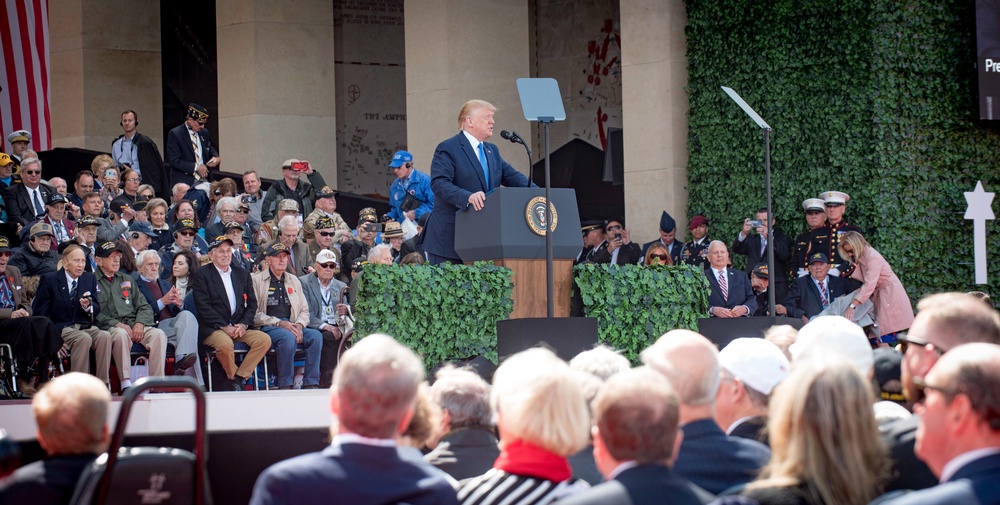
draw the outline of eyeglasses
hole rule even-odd
[[[324,232],[320,231],[322,232],[318,232],[318,234],[324,237],[330,237],[334,236],[336,232]]]
[[[240,209],[238,212],[242,214],[249,214],[250,210],[248,209]]]
[[[649,260],[656,259],[657,259],[663,262],[666,262],[670,257],[669,255],[663,254],[653,254],[649,256]]]
[[[180,235],[188,237],[193,237],[197,234],[196,232],[188,231],[183,231],[185,232],[180,232]]]
[[[40,175],[42,171],[38,170],[30,170],[23,172],[28,175]]]
[[[611,231],[620,230],[622,229],[622,226],[618,225],[612,225],[607,227],[607,231]]]
[[[897,340],[900,344],[900,350],[902,354],[906,353],[908,348],[912,345],[916,348],[921,347],[926,347],[927,345],[931,345],[935,353],[939,356],[943,356],[948,350],[943,349],[932,343],[918,340],[911,338],[908,336],[897,336]]]
[[[3,251],[5,252],[0,252],[0,257],[9,257],[13,254],[12,253],[11,251]]]
[[[925,377],[913,376],[912,380],[917,389],[922,394],[920,395],[926,397],[926,391],[929,390],[937,391],[942,394],[948,397],[953,397],[959,392],[955,389],[939,386],[935,386],[927,383]]]
[[[134,183],[141,182],[141,178],[130,178],[126,179],[126,182]]]
[[[337,267],[337,264],[335,263],[326,263],[324,264],[318,264],[318,266],[319,266],[326,269],[332,269]]]

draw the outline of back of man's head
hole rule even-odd
[[[447,366],[437,371],[436,380],[430,389],[431,399],[446,412],[449,418],[448,428],[452,430],[465,427],[489,426],[493,424],[492,417],[493,413],[490,404],[490,387],[488,383],[472,370]]]
[[[680,398],[663,375],[647,367],[641,367],[615,374],[603,385],[594,401],[594,423],[598,429],[600,438],[609,455],[619,462],[634,461],[639,464],[666,462],[672,458],[679,422]]]
[[[942,381],[949,386],[941,391],[951,397],[963,394],[968,398],[970,407],[980,419],[986,431],[992,432],[995,442],[1000,439],[1000,346],[987,343],[972,343],[961,345],[943,355],[934,368],[935,381],[927,380],[928,383]]]
[[[60,376],[52,380],[33,397],[32,408],[37,426],[39,442],[49,455],[63,455],[100,453],[107,449],[108,432],[106,423],[110,394],[106,385],[94,376],[87,374],[74,372]]]
[[[679,395],[681,403],[686,406],[711,406],[714,402],[721,378],[717,349],[706,337],[689,330],[673,330],[664,334],[651,346],[640,353],[642,362],[665,376]]]
[[[416,354],[387,335],[373,334],[361,340],[345,353],[335,372],[331,392],[340,430],[371,438],[386,439],[393,438],[404,429],[413,408],[418,387],[423,378],[423,366]]]
[[[918,303],[918,311],[913,326],[926,325],[924,333],[938,348],[948,349],[965,343],[980,342],[1000,344],[1000,317],[977,297],[968,294],[954,292],[929,295]]]
[[[599,345],[591,349],[581,352],[570,360],[569,365],[571,370],[589,373],[604,381],[616,373],[630,369],[631,365],[626,358],[611,348],[605,345]]]

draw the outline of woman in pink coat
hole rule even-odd
[[[860,233],[851,230],[842,235],[838,249],[841,256],[852,260],[857,265],[851,276],[863,283],[843,316],[853,321],[854,308],[871,298],[874,306],[874,319],[877,324],[878,338],[873,344],[885,343],[891,345],[895,343],[896,333],[908,329],[912,324],[914,316],[910,300],[900,281],[882,255],[872,247]]]

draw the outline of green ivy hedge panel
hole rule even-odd
[[[488,262],[478,262],[471,266],[461,265],[367,265],[359,282],[355,306],[356,318],[356,332],[360,335],[375,333],[387,334],[420,353],[427,369],[445,361],[481,355],[497,363],[496,321],[507,319],[513,308],[511,270]]]
[[[709,284],[703,270],[687,265],[643,268],[637,265],[579,265],[574,268],[575,282],[583,303],[584,316],[598,318],[599,341],[620,350],[634,363],[638,360],[639,353],[667,331],[680,328],[697,331],[697,319],[707,317]]]
[[[711,219],[710,237],[732,242],[744,219],[765,202],[762,133],[720,89],[721,84],[736,89],[772,126],[771,148],[774,207],[779,226],[793,238],[805,228],[800,202],[830,188],[851,194],[847,217],[891,263],[915,303],[924,294],[946,290],[983,289],[994,293],[1000,285],[1000,230],[988,222],[987,240],[993,281],[986,288],[973,285],[972,223],[962,218],[967,205],[962,195],[981,179],[987,191],[1000,191],[1000,137],[994,124],[978,121],[975,63],[974,2],[949,0],[731,1],[686,0],[689,22],[687,30],[689,84],[689,216],[701,211]]]

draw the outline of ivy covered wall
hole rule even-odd
[[[1000,192],[1000,135],[993,124],[977,120],[974,2],[951,0],[784,0],[761,2],[754,0],[687,0],[689,23],[687,33],[690,109],[689,125],[689,215],[704,211],[711,221],[710,237],[732,242],[744,219],[765,202],[762,133],[720,89],[722,85],[732,87],[772,125],[771,144],[772,192],[778,226],[793,238],[806,228],[800,202],[825,190],[840,190],[852,195],[845,218],[864,229],[867,239],[889,260],[915,304],[925,293],[979,289],[997,294],[1000,284],[1000,230],[993,221],[986,223],[991,285],[974,286],[972,222],[962,218],[967,206],[963,195],[981,179],[986,191]]]

